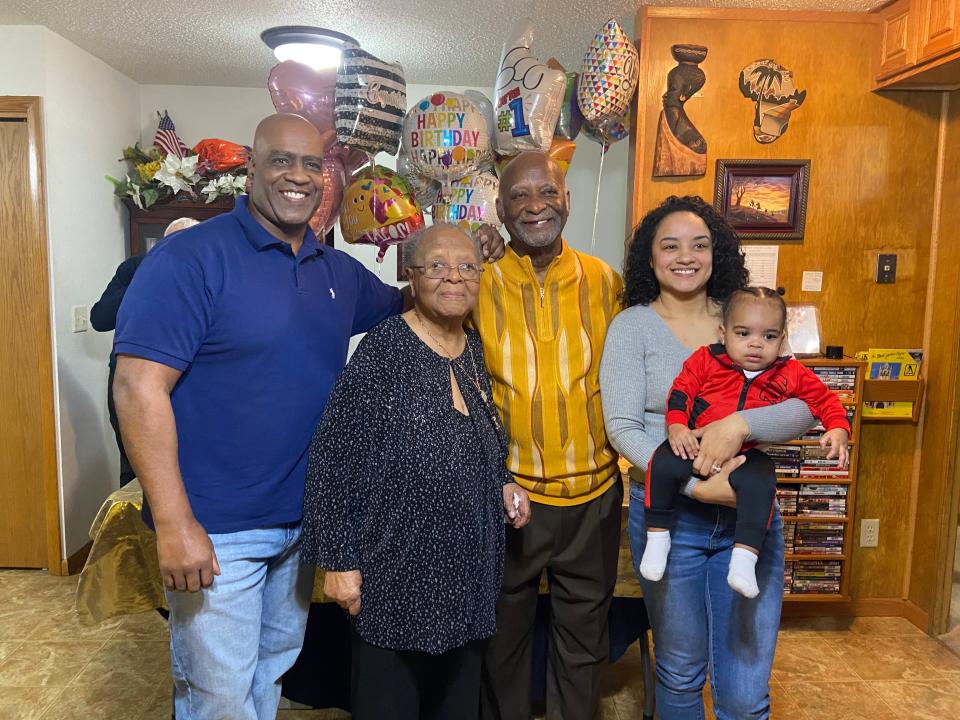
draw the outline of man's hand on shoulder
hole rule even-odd
[[[484,259],[488,262],[494,262],[502,258],[505,252],[505,242],[497,229],[492,226],[487,224],[483,224],[478,229],[476,233],[480,243]]]

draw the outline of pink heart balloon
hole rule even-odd
[[[336,224],[343,195],[346,178],[343,165],[340,159],[328,153],[324,159],[322,168],[323,176],[323,190],[321,202],[309,223],[311,228],[320,240],[323,241],[323,236]]]
[[[278,112],[298,114],[304,117],[323,133],[329,130],[336,131],[335,120],[336,69],[316,71],[305,65],[292,61],[283,61],[271,70],[268,80],[268,89],[275,108]]]
[[[340,144],[336,144],[327,151],[326,157],[335,157],[340,160],[343,166],[346,177],[350,177],[359,169],[370,162],[370,158],[365,152]]]

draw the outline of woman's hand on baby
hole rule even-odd
[[[709,424],[704,428],[696,429],[692,431],[699,440],[699,449],[693,465],[694,473],[705,477],[713,474],[714,466],[722,465],[737,454],[740,450],[749,433],[749,427],[745,420],[737,413],[733,413],[727,417]]]
[[[720,471],[706,479],[696,483],[691,490],[691,497],[700,502],[736,508],[736,494],[729,480],[731,473],[743,464],[746,460],[745,456],[739,455],[723,463]]]
[[[679,423],[674,423],[669,426],[668,431],[668,442],[675,455],[685,460],[693,460],[697,455],[699,448],[699,443],[694,432],[684,425]]]
[[[830,449],[827,455],[827,459],[838,459],[838,465],[841,467],[847,467],[849,460],[848,442],[849,438],[847,431],[841,428],[836,428],[826,432],[821,437],[819,443],[821,448],[825,448],[829,446]]]

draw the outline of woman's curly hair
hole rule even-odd
[[[733,229],[713,207],[697,196],[670,196],[660,205],[646,214],[634,231],[624,262],[624,288],[621,298],[624,309],[638,304],[647,305],[660,295],[660,287],[651,265],[653,240],[658,226],[665,217],[676,212],[691,212],[702,219],[710,232],[712,243],[712,272],[707,284],[707,296],[722,303],[733,291],[748,286],[748,275],[739,239]]]

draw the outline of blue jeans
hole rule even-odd
[[[223,534],[210,534],[222,572],[210,587],[195,593],[167,591],[176,713],[177,720],[274,720],[279,702],[281,676],[295,663],[302,645],[313,585],[313,570],[299,562],[300,528],[299,524]]]
[[[643,486],[632,481],[628,527],[634,564],[641,584],[654,638],[657,677],[656,690],[657,709],[661,720],[703,720],[702,688],[709,673],[717,720],[740,720],[770,717],[769,680],[774,657],[782,603],[784,560],[782,521],[778,508],[759,554],[756,571],[760,595],[751,601],[732,590],[726,580],[734,537],[736,514],[733,509],[703,504],[682,496],[677,503],[677,525],[671,534],[672,542],[666,573],[660,582],[649,582],[639,575],[639,563],[646,545]]]

